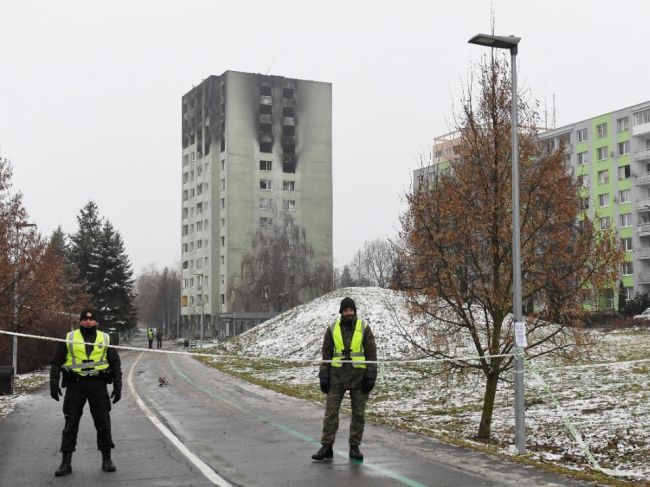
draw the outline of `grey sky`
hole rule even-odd
[[[348,262],[363,241],[396,233],[404,192],[421,153],[427,152],[433,137],[448,131],[452,117],[452,102],[456,102],[472,61],[478,60],[485,50],[466,43],[470,36],[490,29],[490,1],[269,1],[192,1],[34,2],[3,2],[0,11],[0,152],[15,163],[15,184],[23,193],[33,221],[48,235],[60,223],[67,232],[76,231],[76,213],[91,198],[122,233],[136,272],[149,262],[167,266],[180,258],[180,96],[209,75],[234,70],[274,74],[333,83],[334,191],[334,259],[338,267]],[[550,107],[555,93],[557,126],[650,99],[647,22],[650,6],[646,1],[494,1],[497,34],[522,36],[519,55],[520,81]]]

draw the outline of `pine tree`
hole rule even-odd
[[[100,233],[97,251],[93,254],[97,256],[96,267],[90,266],[90,290],[98,317],[104,328],[114,327],[122,331],[135,327],[136,323],[136,316],[134,304],[135,298],[133,272],[120,234],[109,221],[105,221]]]
[[[102,221],[96,203],[91,200],[81,209],[77,217],[78,226],[79,226],[77,233],[70,236],[70,244],[68,250],[68,260],[76,267],[78,274],[77,281],[85,283],[90,287],[92,280],[91,274],[96,271],[97,265],[98,253],[97,255],[98,243],[102,228]]]

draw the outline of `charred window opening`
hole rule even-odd
[[[272,134],[272,124],[270,123],[264,122],[260,122],[260,131],[262,134],[266,134],[268,135]]]
[[[295,136],[295,126],[293,125],[283,125],[282,134],[285,136]]]
[[[260,142],[259,147],[260,152],[265,153],[271,153],[272,151],[272,142]]]
[[[261,85],[260,88],[260,95],[267,96],[271,96],[272,94],[272,89],[270,85]]]
[[[295,90],[294,89],[295,88],[288,88],[283,88],[283,98],[293,98]]]
[[[272,115],[272,105],[268,104],[260,104],[260,114]]]
[[[289,144],[283,143],[282,147],[283,149],[283,153],[286,154],[295,155],[295,145],[293,144]]]
[[[284,106],[283,109],[283,117],[294,117],[295,115],[295,108],[292,106]]]

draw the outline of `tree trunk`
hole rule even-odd
[[[493,372],[488,375],[484,395],[483,410],[478,432],[478,439],[489,440],[491,431],[491,424],[495,399],[498,383],[499,374],[497,372]]]

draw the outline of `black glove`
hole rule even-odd
[[[320,388],[323,393],[326,394],[329,392],[330,388],[330,379],[328,378],[321,378],[320,381]]]
[[[373,389],[375,385],[375,379],[368,378],[364,378],[363,380],[361,389],[362,393],[366,394],[370,393]]]
[[[120,401],[121,397],[121,383],[116,382],[114,385],[113,390],[111,394],[112,399],[113,397],[112,403],[115,404]]]
[[[62,396],[62,392],[60,388],[57,383],[52,383],[51,382],[50,387],[51,396],[54,400],[59,401],[59,396]]]

